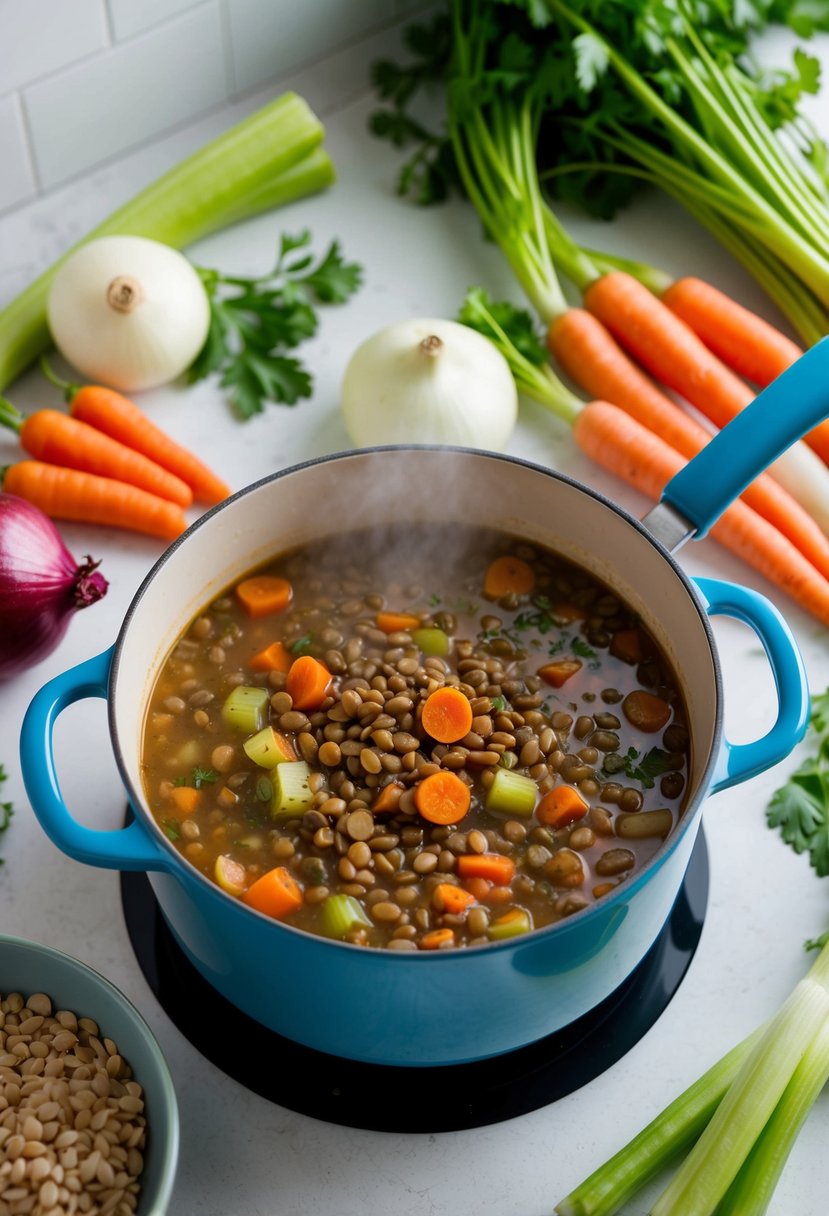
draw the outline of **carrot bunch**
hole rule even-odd
[[[2,488],[32,503],[54,519],[114,526],[174,541],[188,526],[184,511],[195,499],[213,505],[228,496],[229,488],[202,462],[149,421],[135,404],[120,394],[100,386],[66,386],[47,373],[51,379],[67,390],[70,414],[44,408],[25,418],[7,400],[0,398],[0,423],[17,433],[22,447],[31,458],[9,466],[3,473]]]

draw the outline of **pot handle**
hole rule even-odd
[[[74,702],[90,697],[107,697],[110,666],[113,652],[111,648],[106,651],[53,678],[35,695],[26,713],[21,730],[20,749],[23,780],[31,804],[43,829],[55,845],[73,859],[91,865],[122,870],[169,870],[170,862],[137,819],[125,828],[113,830],[96,830],[79,824],[71,815],[62,798],[55,768],[53,750],[53,731],[58,715]]]
[[[805,734],[810,715],[810,698],[805,666],[794,638],[784,618],[769,600],[753,590],[724,581],[700,577],[694,579],[708,615],[725,615],[747,623],[759,638],[770,664],[778,695],[778,713],[775,723],[763,737],[748,744],[733,744],[725,738],[711,787],[712,794],[760,773],[786,757]]]
[[[686,465],[666,485],[659,503],[642,521],[669,549],[674,550],[691,537],[702,538],[727,508],[759,474],[790,446],[829,415],[829,340],[829,336],[821,339],[764,389]]]

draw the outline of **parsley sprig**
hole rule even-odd
[[[814,751],[773,795],[766,809],[767,821],[770,827],[779,828],[782,838],[798,853],[808,852],[810,863],[820,877],[829,874],[829,690],[812,698],[810,733],[816,744]]]
[[[217,774],[214,770],[203,768],[197,765],[193,767],[189,777],[180,776],[175,779],[174,784],[177,786],[185,786],[189,785],[198,790],[204,784],[214,784],[217,780]]]
[[[642,755],[634,748],[630,747],[623,758],[624,766],[623,770],[626,776],[637,781],[646,789],[652,789],[655,784],[655,778],[675,770],[676,766],[675,762],[671,755],[659,747],[653,747]]]
[[[9,827],[14,811],[11,801],[0,802],[0,835],[2,835]],[[0,763],[0,789],[7,780],[7,775],[3,765]],[[4,860],[0,857],[0,866]]]
[[[300,360],[286,353],[314,335],[319,325],[315,305],[344,303],[358,288],[363,274],[359,265],[345,261],[337,240],[318,261],[309,250],[312,235],[306,230],[296,235],[282,235],[274,269],[264,276],[254,277],[226,275],[214,269],[197,268],[209,298],[211,319],[206,343],[189,370],[190,383],[217,372],[222,386],[229,389],[232,409],[244,421],[263,411],[267,401],[290,405],[312,394],[312,377]]]

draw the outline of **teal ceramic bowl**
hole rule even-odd
[[[20,938],[0,935],[0,994],[4,999],[10,992],[20,992],[25,996],[41,991],[51,998],[54,1008],[63,1008],[95,1020],[105,1035],[114,1040],[144,1090],[148,1137],[137,1216],[164,1216],[168,1211],[173,1188],[179,1149],[179,1116],[174,1086],[163,1054],[149,1027],[134,1006],[105,978],[78,960],[53,948]]]

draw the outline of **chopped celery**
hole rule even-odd
[[[435,627],[425,627],[412,631],[412,639],[424,655],[428,657],[436,656],[442,657],[449,653],[450,641],[448,636],[442,629]]]
[[[222,717],[225,723],[245,734],[253,734],[262,729],[269,697],[266,689],[253,686],[240,685],[234,688],[226,699],[222,709]]]
[[[283,736],[274,731],[272,727],[266,726],[252,737],[243,743],[243,749],[249,758],[256,764],[266,769],[271,769],[278,764],[296,760],[296,755],[289,741]]]
[[[490,924],[488,934],[490,940],[497,941],[503,940],[529,932],[533,928],[530,913],[523,909],[514,909]]]
[[[342,894],[327,897],[320,906],[320,928],[325,935],[341,939],[349,932],[357,928],[371,926],[371,921],[362,907],[355,897]]]
[[[529,818],[533,813],[536,804],[538,789],[536,782],[531,778],[502,767],[498,767],[492,784],[487,794],[486,807],[489,812],[521,818]]]
[[[297,818],[313,807],[314,795],[309,786],[310,769],[306,763],[301,761],[279,763],[271,770],[274,793],[271,809],[271,817],[275,819],[286,819]]]

